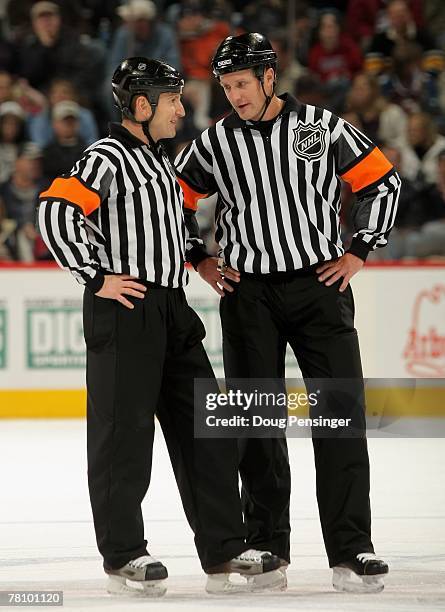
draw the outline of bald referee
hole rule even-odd
[[[198,199],[217,192],[216,233],[221,259],[210,257],[198,243],[188,256],[200,274],[222,297],[220,306],[225,373],[228,378],[284,378],[285,345],[290,344],[307,383],[312,379],[353,379],[362,398],[363,382],[350,279],[361,269],[369,252],[385,245],[395,217],[400,181],[391,164],[371,141],[351,125],[326,110],[300,103],[290,95],[275,96],[276,55],[265,36],[250,33],[224,39],[213,60],[213,71],[234,111],[210,128],[181,152],[175,163],[183,190],[190,233],[197,229],[193,216]],[[364,401],[360,399],[354,413],[361,435],[346,439],[313,437],[317,481],[316,488],[322,530],[335,589],[346,591],[380,591],[383,587],[383,576],[389,571],[386,563],[375,556],[372,542],[369,491],[369,464],[366,439]],[[281,558],[283,566],[289,561],[289,510],[290,476],[285,439],[250,439],[240,444],[240,469],[246,502],[244,510],[251,546],[273,552]],[[357,196],[356,232],[346,253],[340,235],[341,179],[348,182]],[[328,406],[335,413],[335,401]]]

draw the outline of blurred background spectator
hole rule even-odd
[[[183,97],[186,115],[179,123],[176,139],[163,143],[172,158],[204,129],[231,111],[223,91],[210,73],[210,60],[218,44],[228,35],[248,30],[264,32],[270,38],[278,56],[277,93],[292,92],[301,102],[326,108],[345,118],[381,146],[400,170],[403,186],[395,230],[386,249],[379,251],[386,258],[445,256],[443,246],[445,175],[445,100],[445,0],[181,0],[51,0],[0,0],[0,182],[6,194],[0,212],[0,258],[44,258],[49,256],[39,240],[13,210],[26,210],[32,198],[23,206],[8,204],[8,217],[4,208],[12,193],[24,195],[34,182],[44,186],[55,175],[68,171],[86,146],[108,133],[108,122],[119,118],[112,104],[110,76],[125,56],[144,55],[164,60],[183,70],[187,81]],[[355,199],[347,185],[342,185],[343,205],[341,220],[345,240],[353,234]],[[201,220],[212,249],[213,244],[214,201],[202,203]],[[31,185],[25,186],[24,168],[30,173]]]
[[[382,95],[376,78],[366,73],[359,73],[355,77],[347,94],[345,108],[346,112],[355,114],[354,125],[363,132],[376,143],[383,143],[400,144],[405,137],[406,131],[407,116],[399,105],[390,103],[388,99]]]
[[[128,57],[141,56],[163,60],[176,68],[180,69],[180,57],[176,33],[172,27],[157,18],[157,8],[155,3],[150,0],[129,0],[128,4],[123,4],[117,7],[116,11],[123,23],[117,28],[112,37],[107,57],[107,67],[106,72],[107,76],[104,83],[104,94],[110,110],[112,103],[112,97],[110,91],[110,80],[114,71],[122,60]]]
[[[328,10],[321,13],[317,31],[317,41],[309,51],[308,67],[311,72],[318,76],[325,85],[334,108],[341,108],[346,93],[355,74],[359,72],[362,66],[363,60],[360,48],[349,35],[342,31],[338,13]]]
[[[430,211],[429,219],[422,226],[415,239],[414,243],[413,256],[417,258],[421,258],[439,255],[445,257],[445,150],[439,154],[437,161],[437,179],[435,185],[430,186],[427,196]]]
[[[38,236],[35,226],[37,197],[43,186],[41,179],[40,152],[35,145],[26,144],[21,148],[15,161],[13,171],[9,179],[4,182],[0,183],[0,216],[3,225],[5,220],[9,220],[9,225],[13,230],[4,242],[7,252],[8,259],[29,262],[34,261],[34,246]]]
[[[432,184],[436,182],[437,178],[437,162],[439,155],[445,148],[445,137],[437,133],[436,127],[431,116],[425,113],[414,113],[408,119],[405,141],[402,151],[401,167],[403,175],[412,180],[420,180]]]
[[[210,118],[211,96],[213,80],[210,65],[211,60],[220,42],[230,34],[229,24],[219,16],[217,12],[212,13],[212,3],[199,0],[185,0],[181,5],[179,16],[176,25],[180,47],[180,59],[186,83],[184,90],[184,95],[194,108],[194,123],[201,131],[209,126]]]
[[[403,171],[401,150],[394,147],[383,147],[383,152],[393,164],[398,171],[402,178],[402,185],[394,227],[387,246],[370,255],[370,260],[398,260],[404,258],[423,258],[428,256],[445,254],[445,150],[440,153],[437,159],[437,183],[428,183],[421,177],[413,180],[404,175]]]
[[[33,88],[31,88],[25,79],[18,78],[14,78],[12,74],[6,71],[0,70],[0,104],[6,101],[14,101],[18,103],[26,114],[32,114],[38,112],[42,109],[46,102],[44,94]]]
[[[425,21],[428,25],[428,30],[435,39],[439,46],[444,52],[445,48],[445,3],[441,0],[423,0]]]
[[[430,31],[420,27],[416,22],[407,0],[388,0],[384,30],[375,34],[371,41],[366,58],[366,69],[375,74],[383,73],[391,68],[391,61],[395,47],[405,43],[415,43],[422,52],[422,67],[427,71],[436,73],[443,69],[443,54],[440,50]]]
[[[5,101],[0,106],[0,182],[4,182],[10,178],[20,149],[26,140],[25,123],[25,116],[24,112],[17,102],[11,101]]]
[[[31,86],[40,90],[46,90],[51,82],[56,78],[69,78],[76,86],[83,103],[92,106],[98,102],[97,85],[103,80],[104,55],[99,46],[89,43],[84,39],[82,40],[77,32],[63,23],[59,7],[55,2],[40,1],[32,5],[31,12],[31,34],[25,38],[19,49],[19,67],[18,72]]]
[[[150,0],[129,0],[128,4],[123,4],[117,8],[117,13],[123,21],[122,25],[117,29],[112,40],[109,58],[109,66],[113,71],[122,59],[131,56],[143,56],[162,59],[176,68],[180,69],[180,56],[175,31],[167,24],[158,19],[156,4]]]
[[[276,90],[278,94],[286,92],[295,92],[296,83],[299,77],[307,73],[307,69],[303,65],[297,58],[297,54],[293,56],[289,45],[286,30],[281,30],[273,31],[270,35],[270,41],[277,54],[278,61],[277,64],[277,81]]]
[[[246,2],[242,12],[242,16],[240,26],[246,31],[259,31],[267,36],[273,31],[281,28],[286,25],[286,3],[282,0],[253,0],[255,1]]]
[[[298,78],[296,83],[295,90],[296,95],[301,103],[322,107],[330,107],[330,104],[327,98],[326,92],[320,79],[320,78],[313,74],[309,73]]]
[[[389,24],[389,17],[386,8],[388,3],[387,0],[349,0],[347,10],[347,23],[348,31],[353,32],[356,39],[360,41],[363,49],[367,50],[374,36],[388,28]],[[407,0],[407,4],[415,22],[416,27],[421,27],[424,21],[423,0]]]
[[[54,133],[52,125],[52,111],[55,105],[63,101],[69,101],[78,102],[78,96],[73,83],[65,79],[56,79],[52,81],[48,90],[48,106],[38,114],[29,118],[28,123],[28,130],[30,139],[42,148],[46,146],[53,137]],[[78,105],[79,135],[87,146],[98,140],[99,136],[98,127],[94,116],[91,110]]]
[[[80,107],[75,101],[60,101],[52,107],[51,116],[53,137],[43,150],[43,175],[48,185],[58,176],[67,173],[81,157],[86,145],[80,134]]]
[[[442,111],[440,107],[440,82],[438,78],[438,73],[432,73],[424,70],[422,63],[422,51],[418,44],[412,43],[400,43],[394,47],[390,68],[379,78],[382,93],[390,100],[399,105],[408,113],[417,112],[424,110],[438,116],[438,121]]]

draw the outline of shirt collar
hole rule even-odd
[[[285,93],[278,96],[278,98],[284,101],[285,103],[281,111],[278,116],[279,116],[293,112],[297,112],[301,109],[301,105],[290,93]],[[252,124],[241,119],[238,114],[233,110],[223,121],[223,127],[235,128],[250,127],[255,128],[255,124]]]
[[[113,122],[109,124],[109,136],[119,141],[125,146],[129,148],[135,148],[144,146],[148,146],[147,144],[129,132],[122,124]]]

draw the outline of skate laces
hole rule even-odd
[[[362,563],[365,563],[370,560],[376,559],[376,555],[373,553],[361,553],[356,556],[358,560]]]
[[[155,563],[158,561],[149,555],[145,555],[130,561],[128,563],[129,566],[135,569],[140,569],[150,564]]]
[[[250,550],[245,551],[238,556],[237,558],[243,561],[260,563],[262,560],[262,556],[265,554],[271,554],[266,551],[261,551],[253,549],[248,549]]]

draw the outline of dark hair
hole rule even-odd
[[[24,141],[26,136],[26,128],[24,119],[16,115],[9,115],[15,117],[17,121],[18,126],[18,130],[14,141],[16,144]],[[0,142],[4,142],[3,139],[3,127],[5,119],[8,115],[9,114],[4,114],[6,115],[0,116]]]

